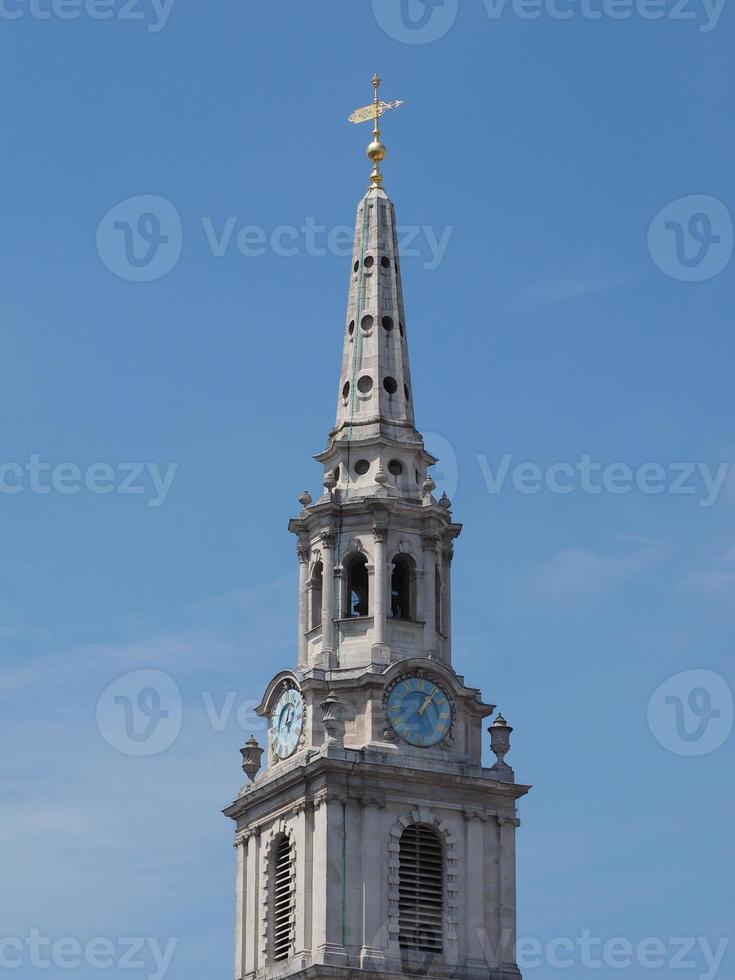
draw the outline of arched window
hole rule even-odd
[[[283,835],[274,843],[272,855],[271,884],[271,912],[273,961],[286,960],[292,952],[294,931],[294,872],[292,846],[287,835]]]
[[[311,592],[310,599],[311,601],[310,628],[315,628],[321,624],[322,597],[323,571],[323,566],[321,561],[315,563],[311,577],[310,586]]]
[[[444,859],[441,839],[434,829],[424,824],[413,824],[404,830],[400,839],[399,866],[399,944],[402,949],[433,953],[443,953],[444,874]]]
[[[345,562],[346,578],[346,594],[345,617],[360,617],[369,615],[369,587],[368,582],[367,559],[364,555],[356,554],[349,557]]]
[[[391,617],[410,620],[415,619],[415,577],[414,564],[411,558],[405,554],[399,554],[394,559],[391,580]]]

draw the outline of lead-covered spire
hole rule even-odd
[[[338,389],[336,419],[327,450],[316,458],[325,465],[325,485],[346,494],[385,494],[419,498],[433,457],[425,452],[421,435],[416,430],[401,276],[394,207],[382,187],[372,186],[358,205]]]
[[[379,97],[380,77],[373,77],[374,102],[357,110],[349,118],[354,123],[373,121],[373,138],[366,151],[373,164],[371,185],[357,209],[341,369],[339,377],[336,418],[327,449],[316,457],[325,466],[325,486],[329,494],[337,493],[341,497],[373,495],[421,499],[426,493],[427,467],[437,461],[426,453],[415,423],[395,210],[382,185],[381,163],[387,152],[380,136],[379,119],[388,110],[403,104],[399,101],[385,104]]]
[[[344,431],[350,439],[358,439],[380,434],[399,439],[408,435],[405,430],[415,427],[399,255],[398,251],[394,208],[383,189],[370,189],[360,203],[357,211],[342,360],[334,435]]]

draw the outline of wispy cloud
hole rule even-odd
[[[589,549],[564,549],[553,555],[532,573],[528,581],[528,591],[533,599],[564,605],[578,605],[593,602],[652,566],[659,559],[660,552],[658,546],[635,539],[631,539],[631,549],[623,553],[609,554]]]
[[[7,908],[3,928],[22,937],[33,927],[52,935],[92,936],[161,935],[163,910],[176,910],[181,922],[188,916],[205,918],[214,896],[228,902],[231,871],[230,827],[218,811],[235,796],[243,780],[238,749],[250,732],[251,704],[257,703],[267,680],[279,665],[295,662],[294,581],[291,577],[203,599],[173,611],[180,628],[167,629],[157,624],[128,626],[130,638],[115,642],[63,646],[34,658],[17,655],[4,665],[0,686],[3,751],[0,761],[0,780],[4,788],[3,823],[0,833],[0,878],[12,884],[12,908]],[[165,670],[179,685],[183,703],[183,724],[177,739],[162,754],[135,759],[111,748],[96,726],[98,696],[116,676],[144,667]],[[186,937],[182,936],[181,957],[192,956]],[[223,933],[229,943],[229,916],[223,916]]]
[[[714,559],[705,567],[691,570],[681,578],[680,584],[685,590],[716,595],[727,594],[731,597],[735,592],[735,547],[734,545]]]
[[[521,291],[520,304],[524,308],[533,309],[560,302],[577,299],[632,283],[641,277],[641,273],[634,271],[613,271],[590,266],[578,271],[562,273],[558,276],[545,278],[529,284]]]

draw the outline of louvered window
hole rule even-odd
[[[293,900],[294,882],[294,872],[292,850],[288,838],[284,836],[276,844],[273,857],[273,888],[272,909],[273,959],[277,961],[287,959],[291,952],[294,922]]]
[[[441,953],[443,949],[443,897],[444,879],[442,842],[436,832],[426,825],[416,824],[408,827],[403,833],[400,840],[399,884],[399,945],[405,949],[412,949],[430,953]]]

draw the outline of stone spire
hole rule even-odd
[[[315,458],[325,465],[325,480],[343,495],[374,493],[419,497],[427,466],[437,461],[424,451],[422,438],[416,430],[394,206],[381,187],[372,186],[358,205],[343,346],[342,363],[339,379],[335,428],[330,432],[327,450]]]

